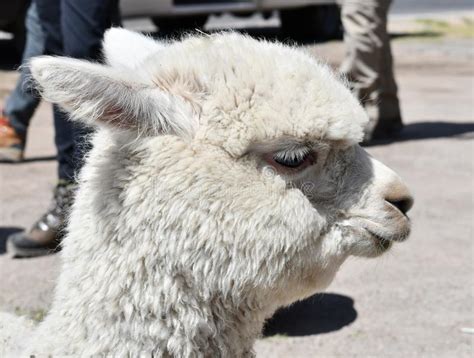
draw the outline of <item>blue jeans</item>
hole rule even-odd
[[[4,110],[5,114],[9,119],[9,121],[16,131],[25,141],[30,121],[40,101],[39,96],[29,85],[30,72],[27,66],[20,67],[20,75],[15,88],[6,101]],[[44,54],[45,40],[45,36],[39,19],[35,2],[33,0],[27,12],[25,23],[27,32],[25,48],[23,53],[22,62],[23,65],[27,64],[30,58]]]
[[[100,59],[103,34],[118,18],[118,0],[36,0],[38,12],[45,35],[45,54],[59,55],[82,59],[96,60]],[[70,121],[66,113],[54,106],[55,143],[58,155],[58,178],[73,182],[83,163],[84,154],[90,148],[86,137],[89,131],[80,124]]]

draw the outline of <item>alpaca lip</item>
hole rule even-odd
[[[383,223],[372,219],[364,218],[357,223],[370,235],[370,237],[378,243],[383,242],[381,243],[387,244],[384,242],[400,242],[405,241],[408,237],[411,230],[410,220],[405,216],[401,221],[389,222]]]
[[[381,249],[386,250],[390,248],[391,246],[393,241],[389,239],[383,237],[369,230],[366,231],[371,235],[371,237],[375,242]]]

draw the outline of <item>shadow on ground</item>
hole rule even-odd
[[[368,144],[368,146],[377,145],[385,145],[397,142],[432,139],[451,137],[455,137],[458,139],[474,139],[474,122],[462,122],[460,123],[436,121],[432,122],[421,122],[406,124],[398,137],[390,140],[386,140],[374,141]]]
[[[438,121],[436,122],[424,122],[412,123],[405,126],[401,134],[401,140],[411,140],[430,139],[448,137],[459,136],[459,138],[474,138],[474,123],[472,122],[459,123]]]
[[[305,300],[297,302],[289,307],[277,311],[273,317],[267,321],[263,333],[266,337],[275,335],[298,336],[303,336],[312,335],[330,332],[338,330],[354,322],[357,317],[357,312],[354,307],[354,302],[352,298],[337,294],[325,293],[323,294],[317,294]]]
[[[416,31],[414,32],[394,32],[390,33],[390,37],[393,41],[393,39],[397,39],[422,38],[438,38],[444,35],[440,32],[432,31]]]
[[[23,229],[19,227],[0,227],[0,254],[4,254],[6,251],[6,243],[9,236],[13,234],[18,232],[23,231]]]
[[[0,159],[0,164],[15,165],[20,165],[25,163],[40,162],[48,161],[52,161],[57,159],[57,157],[53,155],[47,155],[45,156],[27,157],[23,159],[19,162],[11,162],[1,161]]]

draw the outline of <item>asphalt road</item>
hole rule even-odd
[[[442,12],[451,11],[470,10],[474,10],[474,0],[394,0],[392,4],[391,13],[394,14],[408,14],[427,13]]]

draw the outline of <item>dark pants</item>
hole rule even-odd
[[[29,79],[31,75],[27,65],[20,68],[20,77],[17,82],[16,87],[6,101],[4,112],[8,118],[10,123],[14,128],[17,134],[26,140],[27,130],[31,119],[40,101],[39,96],[29,85]],[[26,29],[26,42],[21,64],[27,64],[32,57],[38,56],[44,54],[44,34],[38,16],[35,2],[33,1],[28,9],[25,21]]]
[[[118,0],[36,0],[38,13],[45,35],[45,54],[60,55],[81,59],[96,60],[100,58],[101,43],[105,30],[118,21]],[[56,106],[54,108],[55,142],[58,156],[58,179],[73,181],[82,165],[84,154],[88,149],[89,145],[86,137],[89,131],[80,124],[68,120],[68,116]]]

